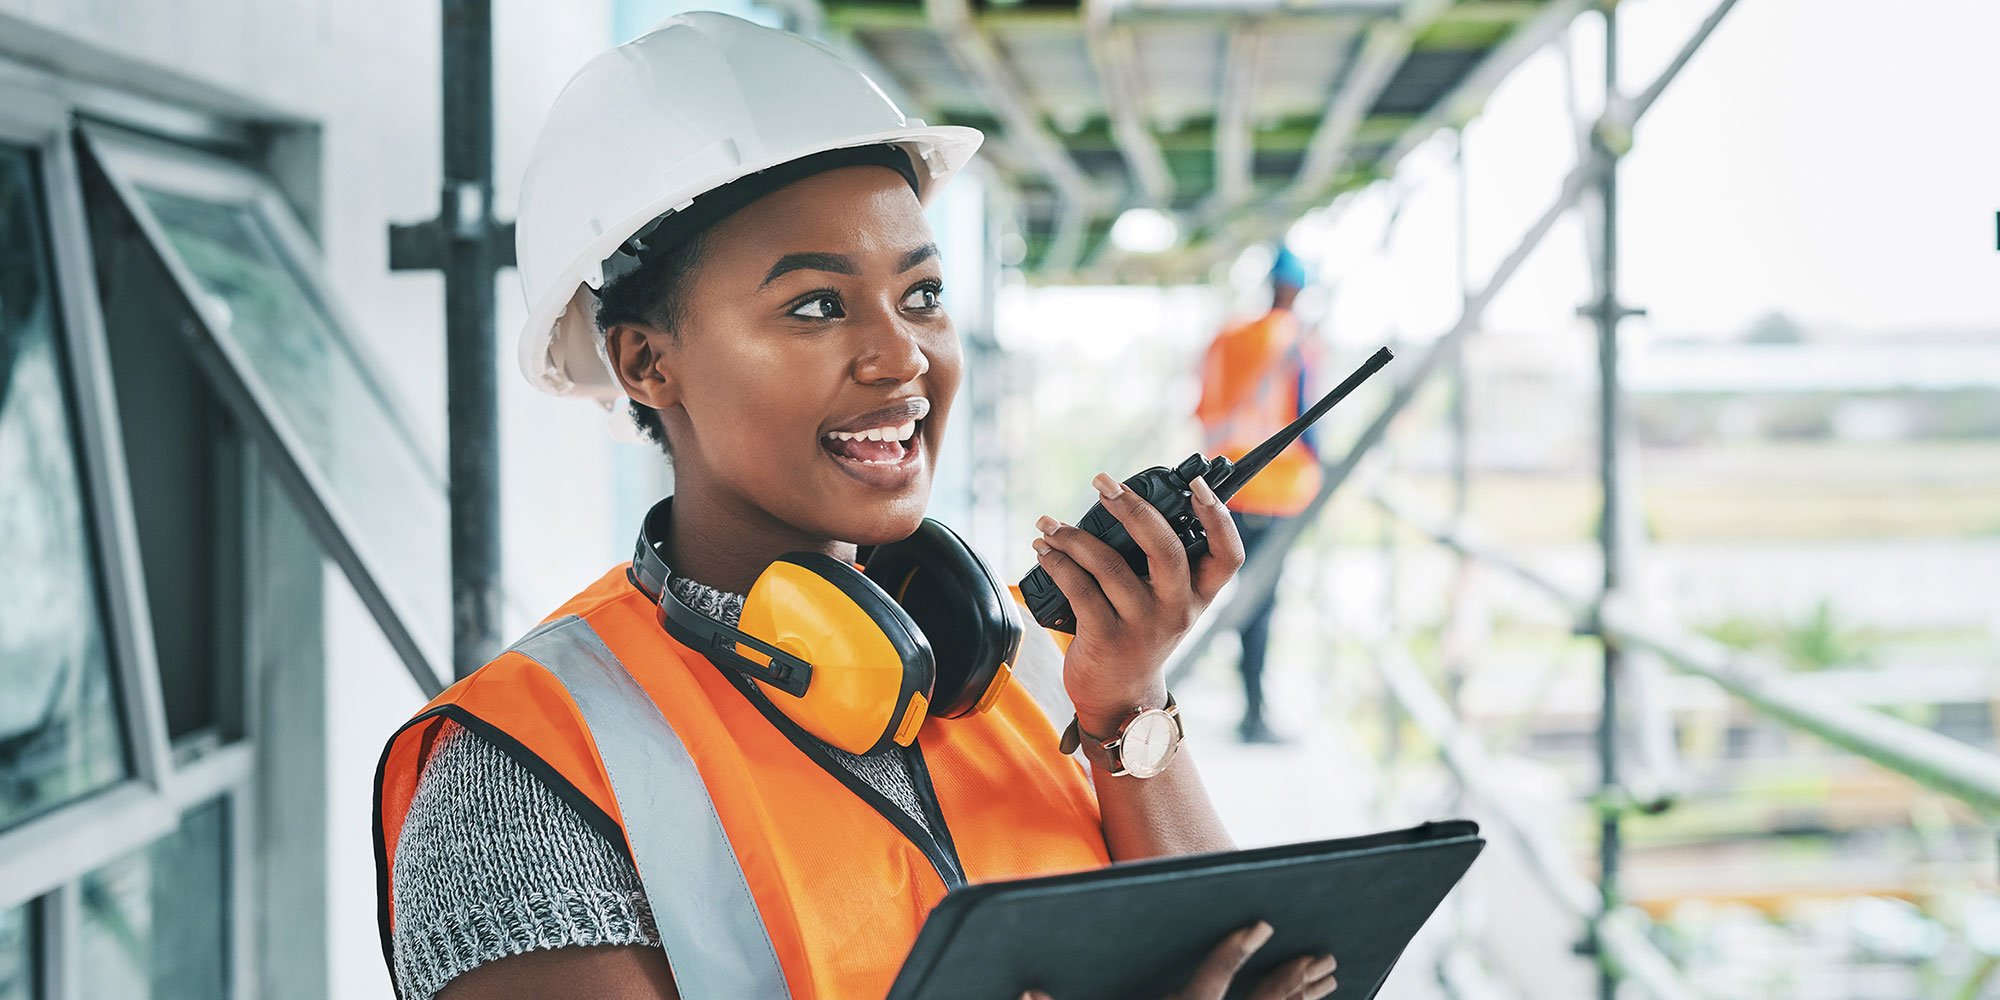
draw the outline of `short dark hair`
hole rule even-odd
[[[705,236],[698,233],[670,249],[648,254],[637,269],[607,284],[598,295],[596,322],[601,336],[620,324],[652,324],[677,340],[686,318],[686,293],[690,277],[703,256]],[[659,411],[633,399],[630,403],[630,416],[641,433],[672,456]]]

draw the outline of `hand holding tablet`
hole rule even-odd
[[[1370,1000],[1410,941],[1485,845],[1473,823],[1459,819],[1363,837],[1124,864],[1072,875],[967,886],[951,893],[929,917],[887,1000],[944,997],[1014,999],[1033,991],[1055,1000],[1173,997],[1177,1000],[1256,1000],[1315,994],[1322,981],[1336,977],[1335,1000]],[[1337,957],[1338,977],[1316,967],[1327,956]]]

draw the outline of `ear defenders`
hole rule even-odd
[[[737,628],[694,610],[673,594],[661,546],[667,536],[671,497],[654,505],[642,524],[628,578],[658,606],[660,623],[670,636],[727,671],[754,681],[774,707],[815,737],[854,754],[911,744],[926,718],[958,718],[989,709],[1009,681],[1023,628],[1009,592],[956,532],[927,518],[909,538],[862,552],[862,571],[821,553],[790,552],[765,568],[748,592]]]

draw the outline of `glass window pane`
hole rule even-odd
[[[33,904],[24,904],[12,909],[0,911],[0,1000],[31,1000],[35,991],[36,943],[30,909]]]
[[[175,833],[84,878],[81,883],[80,996],[116,997],[134,1000],[222,1000],[230,995],[229,915],[227,804],[221,799],[188,812]]]
[[[399,600],[413,631],[438,650],[447,631],[447,537],[442,481],[420,454],[378,384],[367,373],[306,281],[300,277],[258,205],[199,197],[138,184],[139,195],[164,230],[171,247],[199,283],[203,309],[212,328],[235,348],[278,411],[270,417],[288,429],[306,453],[299,458],[320,473],[379,584]]]
[[[117,723],[107,639],[66,383],[57,338],[58,316],[33,167],[27,152],[0,146],[0,568],[0,767],[0,830],[118,780],[127,773],[123,739]]]
[[[165,267],[133,265],[157,254],[148,239],[131,226],[107,224],[117,207],[109,190],[94,189],[88,207],[98,218],[91,245],[102,273],[118,275],[99,289],[130,494],[145,499],[133,511],[169,739],[177,746],[186,740],[234,739],[242,735],[240,697],[244,658],[244,533],[249,527],[241,502],[243,457],[239,431],[226,405],[203,374],[190,343],[178,332],[197,321]]]

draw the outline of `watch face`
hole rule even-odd
[[[1143,713],[1135,718],[1124,731],[1120,748],[1120,761],[1127,772],[1136,777],[1151,777],[1163,771],[1179,740],[1175,721],[1164,712],[1155,710]]]

